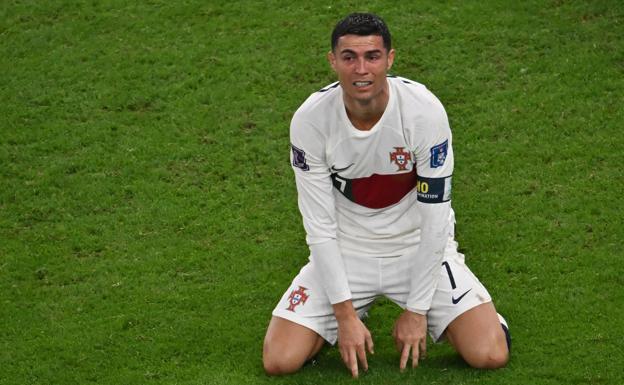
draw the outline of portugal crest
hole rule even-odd
[[[394,147],[395,151],[390,153],[390,161],[395,163],[399,167],[397,171],[407,170],[407,166],[411,160],[411,156],[409,152],[405,152],[403,147]]]
[[[297,290],[293,290],[288,297],[289,303],[287,310],[294,312],[295,311],[295,307],[306,302],[309,296],[309,295],[305,293],[306,288],[302,286],[299,286]]]

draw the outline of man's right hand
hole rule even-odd
[[[368,366],[366,354],[366,350],[374,354],[372,337],[369,331],[359,318],[350,300],[333,305],[334,310],[338,323],[338,346],[342,359],[354,378],[358,378],[358,359],[364,371],[368,371]]]

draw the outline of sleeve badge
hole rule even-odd
[[[305,156],[305,152],[302,150],[291,144],[292,154],[292,165],[295,167],[299,168],[304,171],[308,171],[309,167],[306,162]]]
[[[436,168],[444,165],[447,156],[448,150],[448,139],[445,141],[437,145],[432,147],[430,150],[431,155],[430,160],[430,168]]]

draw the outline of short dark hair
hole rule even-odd
[[[379,16],[369,13],[352,13],[337,23],[332,33],[331,40],[331,47],[333,52],[335,49],[339,38],[344,35],[353,34],[361,36],[378,35],[382,37],[384,46],[388,52],[391,48],[391,36],[386,24]]]

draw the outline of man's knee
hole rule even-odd
[[[493,342],[484,344],[475,349],[464,357],[463,357],[470,366],[481,369],[496,369],[504,367],[508,363],[509,357],[509,351],[505,336],[497,336]]]
[[[263,364],[265,372],[269,375],[273,376],[289,374],[298,371],[304,364],[304,363],[318,352],[322,346],[324,341],[320,336],[313,331],[305,327],[277,317],[273,317],[268,328],[263,347]]]
[[[290,374],[296,372],[303,366],[303,362],[292,354],[288,354],[288,352],[276,352],[265,344],[263,355],[263,364],[266,374],[270,376],[276,376]]]

